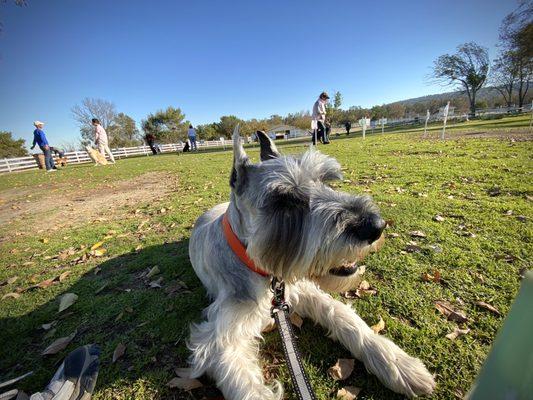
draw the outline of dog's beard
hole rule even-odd
[[[361,266],[361,262],[369,253],[378,251],[384,242],[384,234],[378,240],[369,245],[360,247],[344,256],[343,262],[333,262],[327,270],[319,274],[311,274],[311,279],[319,285],[321,289],[330,292],[343,292],[357,288],[362,280],[362,276],[365,271],[365,267]]]

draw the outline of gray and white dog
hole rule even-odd
[[[192,377],[198,377],[206,373],[214,379],[227,400],[262,400],[279,399],[284,395],[280,383],[265,384],[258,357],[262,330],[271,323],[270,310],[271,305],[270,278],[274,276],[286,282],[286,297],[292,309],[303,317],[311,319],[326,328],[331,338],[339,341],[390,389],[411,397],[431,393],[435,386],[434,379],[421,361],[408,355],[391,341],[373,332],[351,307],[332,298],[326,291],[343,291],[353,288],[358,276],[356,263],[369,252],[377,249],[382,241],[385,224],[377,208],[368,196],[355,196],[333,190],[327,183],[341,178],[341,168],[336,160],[312,149],[298,157],[282,156],[265,133],[258,132],[261,162],[252,164],[241,145],[238,126],[233,133],[234,158],[230,181],[231,191],[230,202],[218,205],[205,213],[196,221],[189,245],[190,258],[195,271],[213,301],[204,311],[205,321],[192,326],[189,343]],[[231,248],[223,230],[224,213],[234,234],[246,248],[246,253],[256,266],[271,276],[263,276],[251,270]]]

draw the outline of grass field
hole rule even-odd
[[[165,386],[174,375],[174,367],[186,367],[188,324],[201,318],[201,309],[207,305],[204,290],[189,264],[187,246],[192,224],[201,213],[217,203],[228,200],[231,152],[215,152],[206,154],[167,155],[119,160],[115,166],[93,168],[89,165],[70,166],[52,175],[37,171],[0,175],[0,296],[17,293],[0,301],[0,382],[32,370],[35,374],[17,385],[28,393],[43,388],[62,358],[78,345],[95,342],[102,347],[101,366],[95,399],[200,399],[218,395],[211,382],[203,378],[204,387],[188,393]],[[451,133],[449,140],[423,139],[418,131],[335,140],[320,150],[337,158],[344,169],[344,180],[336,185],[340,191],[371,194],[391,226],[387,230],[389,237],[381,251],[366,259],[366,279],[378,294],[349,301],[367,323],[373,325],[382,317],[386,324],[383,333],[412,355],[421,358],[436,377],[437,387],[432,399],[460,398],[469,389],[520,286],[520,270],[531,268],[533,203],[532,172],[533,143],[530,136],[507,130],[504,137],[473,137]],[[358,399],[398,399],[402,397],[387,390],[357,362],[353,374],[344,382],[334,382],[326,372],[339,358],[352,358],[343,347],[325,338],[325,331],[306,320],[297,332],[305,364],[320,399],[330,399],[343,385],[363,388]],[[267,334],[261,351],[267,378],[277,377],[283,381],[289,399],[294,399],[278,336],[275,332]],[[476,122],[475,129],[492,132],[528,124],[528,118]],[[469,317],[463,325],[448,320],[434,307],[437,300],[446,300]],[[56,339],[77,332],[67,348],[54,355],[42,356],[42,351]],[[65,293],[75,293],[79,299],[65,311],[58,313],[59,297]],[[444,337],[458,326],[471,329],[469,333],[454,340]],[[280,149],[287,154],[305,151],[305,144],[291,144]],[[124,355],[112,363],[113,352],[120,342],[126,346]],[[479,300],[497,307],[501,316],[475,304]],[[438,271],[441,279],[435,282],[422,279],[424,272],[433,275]],[[160,272],[147,279],[145,272],[157,266]],[[422,231],[426,237],[412,237],[411,231]],[[40,325],[53,322],[54,326],[45,331]],[[247,151],[257,161],[257,148]]]

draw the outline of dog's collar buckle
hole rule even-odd
[[[273,277],[271,283],[271,291],[273,294],[271,312],[271,317],[277,311],[281,309],[289,312],[289,304],[285,300],[285,282],[279,280],[275,277]]]

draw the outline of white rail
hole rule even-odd
[[[33,169],[37,169],[38,165],[34,155],[24,157],[0,159],[0,173]],[[120,159],[134,156],[153,155],[149,146],[139,146],[137,147],[131,147],[113,148],[111,150],[115,158]],[[86,151],[82,150],[67,152],[65,154],[68,164],[86,163],[91,161]],[[217,147],[221,147],[225,148],[232,145],[232,140],[222,140],[204,141],[197,141],[198,150]],[[172,144],[161,144],[159,147],[162,153],[177,152],[183,151],[184,143],[174,143]]]

